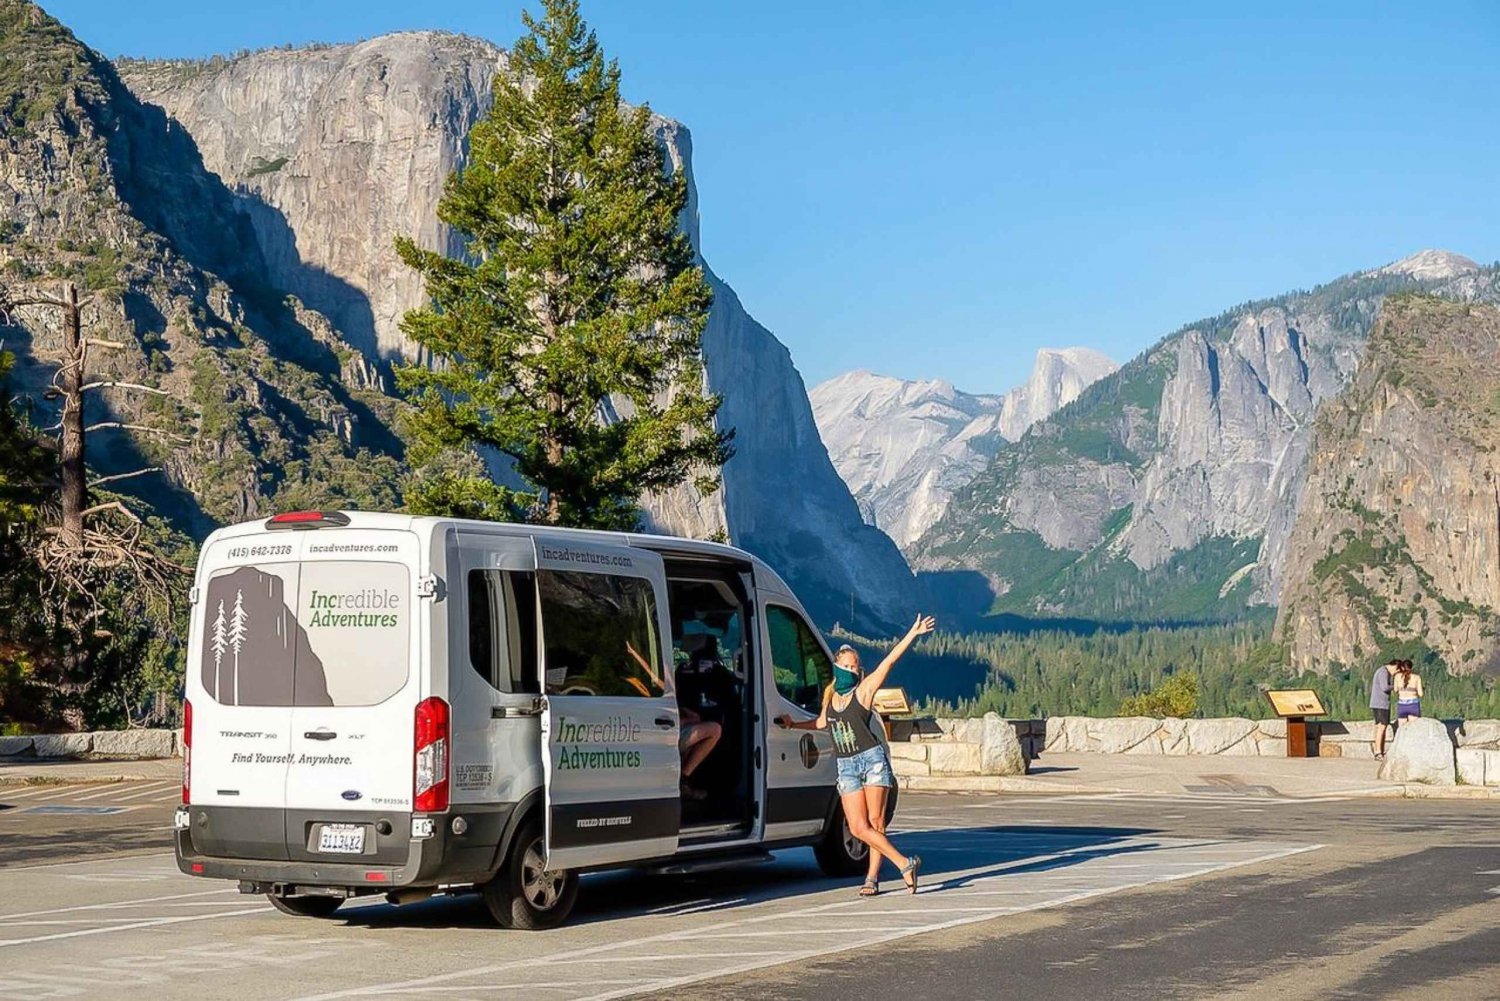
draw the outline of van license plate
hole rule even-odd
[[[326,824],[320,830],[318,848],[319,852],[354,854],[363,853],[365,829],[362,825]]]

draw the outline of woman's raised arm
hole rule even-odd
[[[871,704],[875,693],[884,685],[885,680],[897,662],[907,651],[917,638],[933,631],[935,627],[935,619],[931,616],[926,616],[919,614],[905,636],[898,642],[873,671],[861,680],[858,691],[861,703],[865,705]]]

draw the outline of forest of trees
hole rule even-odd
[[[957,634],[939,632],[924,640],[905,658],[892,680],[922,702],[922,710],[941,715],[980,715],[992,711],[1011,718],[1038,718],[1057,715],[1116,715],[1128,698],[1153,690],[1172,677],[1192,675],[1198,679],[1197,717],[1234,716],[1261,718],[1273,715],[1263,692],[1269,688],[1312,688],[1321,695],[1332,719],[1368,718],[1368,683],[1375,666],[1320,675],[1295,675],[1280,666],[1280,650],[1270,641],[1271,625],[1265,620],[1204,627],[1142,627]],[[1423,712],[1434,717],[1494,718],[1500,715],[1500,685],[1478,675],[1454,676],[1440,670],[1428,670]],[[878,661],[881,644],[837,630],[838,639],[860,648],[867,664]]]

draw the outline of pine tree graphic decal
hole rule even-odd
[[[221,668],[223,656],[227,648],[225,609],[222,598],[218,604],[215,618],[212,624],[210,640],[214,661],[214,686],[213,695],[215,699],[222,699]]]
[[[243,589],[237,589],[229,628],[228,641],[234,656],[234,666],[233,705],[239,705],[240,654],[247,635],[248,616],[243,603]]]

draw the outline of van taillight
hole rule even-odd
[[[439,812],[447,810],[449,803],[448,756],[450,729],[449,705],[441,698],[429,697],[417,705],[415,713],[413,811],[418,812]]]
[[[182,802],[185,806],[189,803],[191,783],[191,758],[193,718],[191,702],[185,700],[183,711],[183,757]]]

